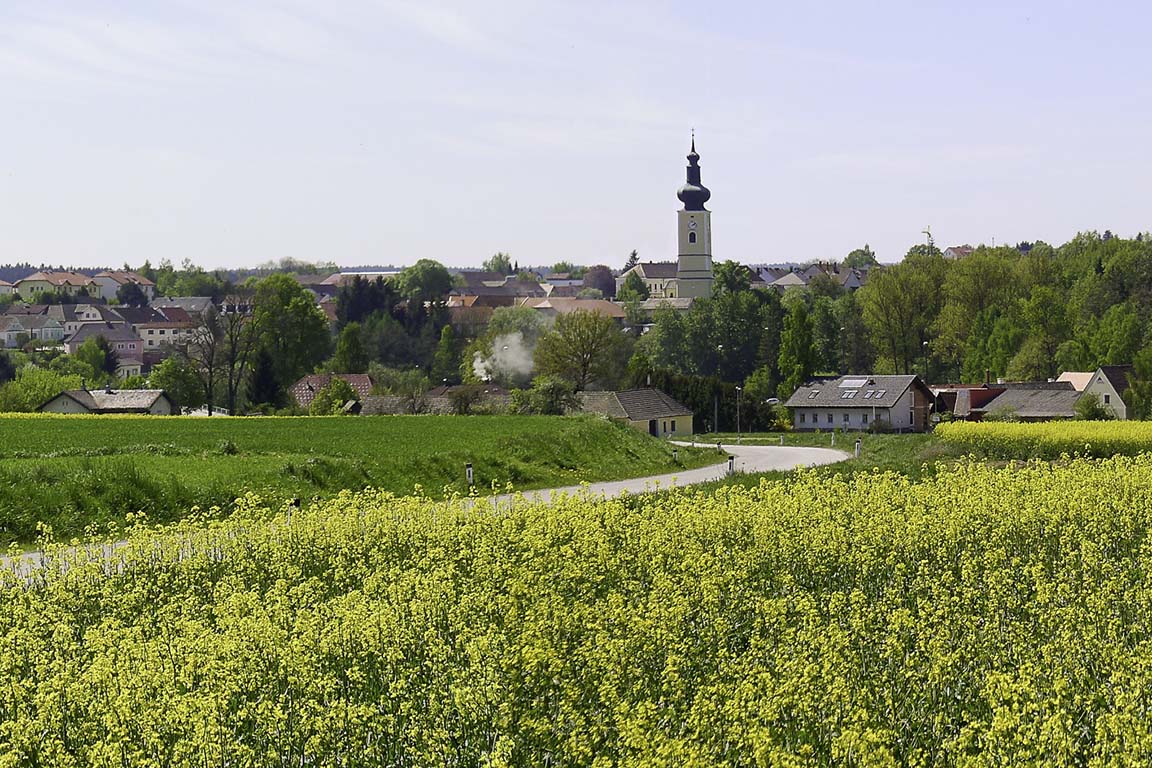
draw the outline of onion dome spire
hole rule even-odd
[[[704,205],[710,198],[711,194],[710,190],[702,185],[699,163],[699,156],[696,151],[693,131],[691,150],[687,157],[689,162],[686,174],[686,183],[677,191],[677,197],[684,205],[684,210],[705,210]]]

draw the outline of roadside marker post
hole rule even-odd
[[[466,474],[467,482],[470,488],[474,486],[474,479],[473,466],[471,462],[465,464],[466,470]]]
[[[780,435],[779,439],[779,443],[782,447],[784,444],[784,436],[782,435]]]
[[[678,448],[674,446],[672,450],[672,455],[673,461],[674,463],[678,463]]]
[[[730,454],[728,457],[728,475],[730,476],[734,474],[735,470],[734,464],[735,456]]]
[[[855,445],[855,457],[858,458],[861,456],[862,442],[861,438],[857,438]]]

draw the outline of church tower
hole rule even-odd
[[[687,167],[686,182],[677,192],[677,197],[684,205],[684,209],[678,212],[678,237],[679,251],[676,284],[676,296],[682,298],[703,298],[712,296],[713,272],[711,241],[710,212],[703,207],[712,194],[701,182],[701,173],[693,135],[691,152],[686,156],[689,162]]]

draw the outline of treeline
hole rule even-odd
[[[1152,379],[1152,244],[1144,234],[1126,240],[1107,233],[1083,233],[1059,248],[1040,242],[1009,247],[979,247],[966,257],[949,261],[933,246],[915,245],[900,264],[872,269],[867,282],[857,293],[848,293],[831,280],[816,279],[805,288],[792,288],[782,295],[752,289],[721,275],[739,265],[718,265],[715,295],[684,314],[657,310],[651,330],[637,343],[632,368],[669,371],[684,376],[712,377],[743,386],[745,393],[757,400],[784,399],[804,380],[816,374],[879,373],[918,373],[933,382],[981,382],[987,376],[1012,380],[1046,380],[1066,370],[1089,371],[1105,364],[1137,364],[1136,377]]]

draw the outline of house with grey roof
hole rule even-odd
[[[1020,421],[1046,421],[1072,419],[1076,417],[1075,405],[1084,393],[1076,391],[1072,382],[1055,382],[1015,383],[1003,385],[1003,391],[979,409],[973,409],[972,416],[976,418],[1002,418]]]
[[[617,295],[629,275],[635,273],[643,281],[649,292],[650,297],[655,299],[670,298],[675,295],[674,286],[678,276],[678,264],[674,262],[641,262],[620,274],[616,279]]]
[[[583,392],[578,395],[581,402],[581,411],[589,413],[594,413],[626,422],[631,427],[658,437],[684,436],[693,434],[693,411],[657,388],[647,388],[613,392]]]
[[[49,400],[38,408],[39,412],[69,414],[129,414],[172,415],[178,412],[176,406],[163,390],[114,390],[109,388],[92,390],[85,389],[64,391]]]
[[[1094,394],[1098,396],[1102,405],[1111,410],[1117,419],[1124,420],[1129,418],[1128,407],[1124,400],[1125,395],[1130,386],[1128,379],[1134,369],[1132,365],[1108,365],[1099,367],[1094,373],[1090,381],[1084,389],[1085,394]]]
[[[923,432],[927,430],[936,411],[936,398],[926,384],[917,375],[883,375],[861,374],[842,376],[831,380],[810,382],[799,388],[785,403],[793,415],[793,427],[799,431],[831,430],[858,431],[873,429],[906,432]]]

